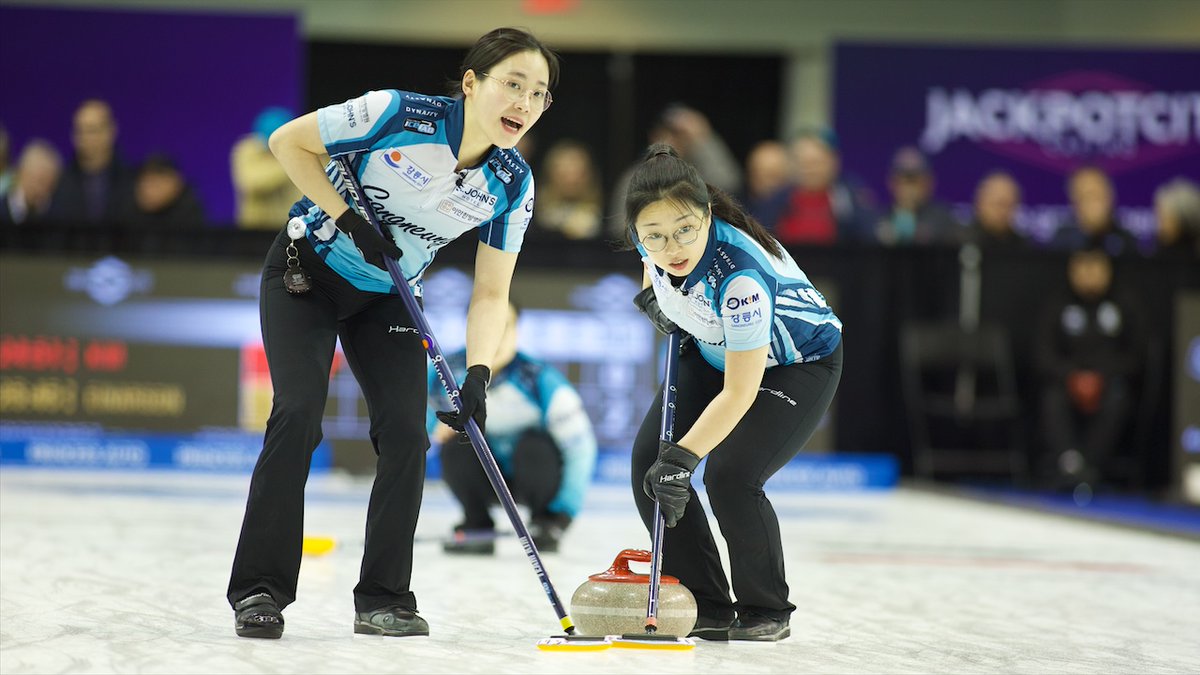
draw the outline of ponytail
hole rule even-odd
[[[775,258],[783,259],[784,251],[780,243],[752,216],[744,211],[741,206],[728,194],[714,186],[708,184],[714,216],[719,217],[738,229],[743,231]]]

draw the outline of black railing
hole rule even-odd
[[[845,326],[845,369],[837,400],[837,447],[850,451],[896,452],[909,465],[907,414],[902,396],[898,339],[901,325],[912,320],[955,320],[959,315],[960,249],[950,247],[898,248],[835,246],[831,247],[790,247],[793,258],[830,300]],[[148,256],[158,259],[208,258],[252,261],[262,259],[277,232],[213,228],[148,230],[135,227],[39,226],[0,229],[0,253],[24,255]],[[1146,330],[1159,353],[1162,372],[1154,399],[1161,402],[1134,422],[1140,432],[1129,437],[1146,446],[1136,450],[1144,456],[1146,481],[1152,486],[1166,484],[1169,470],[1173,401],[1175,300],[1180,291],[1200,289],[1200,263],[1193,259],[1128,257],[1116,261],[1116,278],[1141,300]],[[1044,298],[1066,284],[1066,254],[1033,250],[985,251],[982,260],[979,321],[1004,326],[1012,342],[1027,433],[1031,447],[1036,447],[1037,384],[1032,367],[1033,323]],[[518,267],[579,273],[635,272],[639,265],[636,254],[607,241],[574,241],[532,234],[525,242]],[[465,235],[439,252],[435,265],[471,266],[477,241]]]

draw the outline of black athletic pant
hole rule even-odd
[[[336,339],[340,338],[346,359],[362,389],[370,416],[370,437],[379,459],[369,502],[360,580],[354,591],[356,611],[369,611],[393,604],[416,610],[416,599],[409,587],[412,567],[413,538],[422,496],[428,438],[424,427],[426,406],[426,356],[414,324],[400,296],[359,291],[322,262],[305,239],[297,242],[302,267],[313,276],[314,289],[303,295],[290,295],[282,285],[287,237],[282,232],[267,255],[261,284],[260,313],[264,343],[274,390],[272,411],[267,424],[264,445],[252,475],[247,505],[227,595],[231,604],[258,588],[268,590],[282,608],[294,601],[302,552],[304,492],[312,454],[322,437],[321,427]]]
[[[1043,469],[1050,478],[1066,478],[1058,464],[1058,457],[1067,449],[1074,449],[1081,453],[1086,463],[1085,471],[1080,480],[1104,481],[1103,470],[1114,454],[1128,423],[1133,406],[1128,384],[1120,377],[1109,377],[1100,399],[1098,410],[1090,415],[1079,412],[1075,409],[1065,386],[1061,381],[1043,385],[1041,402],[1042,418],[1042,432],[1048,452],[1043,458]]]
[[[840,379],[843,352],[840,344],[833,354],[817,362],[774,367],[765,371],[758,397],[729,436],[707,456],[703,479],[714,515],[728,545],[733,591],[737,598],[736,606],[730,598],[729,586],[705,512],[693,489],[684,514],[675,527],[665,529],[662,572],[678,578],[695,595],[700,615],[720,619],[731,619],[735,609],[785,620],[796,607],[788,601],[789,589],[785,579],[783,551],[777,517],[763,490],[764,483],[802,449],[829,406]],[[723,388],[724,373],[710,366],[695,348],[680,356],[674,438],[682,439],[707,405]],[[643,492],[643,476],[657,458],[661,416],[661,388],[637,435],[632,452],[632,484],[636,504],[647,529],[652,532],[654,501]]]
[[[563,463],[561,451],[550,435],[542,430],[529,430],[521,435],[515,445],[510,470],[503,476],[515,501],[528,506],[534,519],[548,514],[548,506],[557,494],[561,484]],[[489,511],[491,505],[498,503],[498,498],[472,446],[455,438],[442,445],[440,450],[444,480],[464,509],[464,529],[491,529],[495,526]]]

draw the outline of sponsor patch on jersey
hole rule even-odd
[[[428,120],[416,118],[406,118],[403,124],[404,129],[425,135],[433,135],[437,132],[437,127],[435,123]]]
[[[525,171],[521,164],[514,160],[512,154],[508,153],[502,153],[498,156],[502,157],[505,165],[515,175],[524,175]]]
[[[391,95],[385,91],[372,91],[361,97],[348,101],[344,104],[343,111],[348,128],[355,128],[360,125],[370,127],[379,114],[386,110],[392,101]]]
[[[497,197],[488,191],[467,183],[457,185],[448,198],[463,205],[490,213],[497,201]]]
[[[701,289],[697,288],[688,294],[686,307],[687,315],[692,319],[706,327],[710,328],[720,326],[720,320],[713,310],[709,300],[705,295]]]
[[[761,308],[757,308],[750,311],[738,312],[734,312],[730,314],[731,324],[735,326],[749,326],[754,325],[760,322],[762,318],[762,312]]]
[[[726,290],[727,295],[723,304],[723,315],[728,319],[728,325],[736,327],[756,327],[764,321],[763,309],[770,306],[765,300],[765,293],[760,285],[744,277],[739,277],[730,282]]]
[[[438,108],[444,108],[444,103],[440,100],[430,96],[408,92],[403,97],[405,101],[410,101],[414,103],[418,103],[432,106]]]
[[[532,197],[525,201],[524,209],[526,214],[524,221],[524,226],[528,227],[531,223],[534,204],[534,200]]]
[[[745,297],[729,297],[726,302],[726,308],[730,310],[736,310],[757,303],[760,298],[760,293],[754,293]]]
[[[493,157],[488,160],[487,164],[499,180],[506,185],[510,185],[512,182],[514,177],[511,171],[503,167],[498,157]]]
[[[432,178],[431,174],[426,171],[398,149],[389,149],[382,154],[383,163],[407,182],[418,190],[423,190],[430,182]]]
[[[348,127],[353,128],[357,127],[359,123],[370,125],[371,116],[368,104],[368,99],[364,97],[350,100],[343,104],[343,113]]]
[[[438,210],[439,212],[456,220],[473,225],[477,225],[483,222],[488,218],[490,214],[477,207],[462,203],[451,198],[446,198],[439,203]]]
[[[437,111],[405,105],[404,110],[405,114],[413,114],[428,117],[435,117],[439,114]]]

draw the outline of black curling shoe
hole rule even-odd
[[[495,553],[495,544],[496,534],[494,528],[469,529],[464,526],[460,525],[455,527],[449,539],[443,542],[443,552],[454,555],[491,555]]]
[[[241,637],[255,638],[276,639],[280,638],[284,630],[284,621],[280,608],[271,595],[265,592],[259,592],[246,597],[234,603],[236,634]]]
[[[400,606],[390,606],[366,612],[357,612],[354,624],[354,632],[358,634],[390,636],[398,637],[409,636],[429,636],[429,624],[414,611]]]
[[[553,553],[558,551],[560,542],[567,528],[571,522],[571,517],[564,514],[547,514],[539,516],[533,516],[530,530],[533,541],[539,552]]]
[[[734,621],[733,619],[721,619],[699,615],[697,619],[696,623],[688,636],[707,640],[718,641],[724,641],[729,639],[729,631]]]
[[[779,641],[790,637],[790,628],[788,619],[778,619],[756,614],[748,614],[738,618],[728,630],[728,640],[763,641]]]

